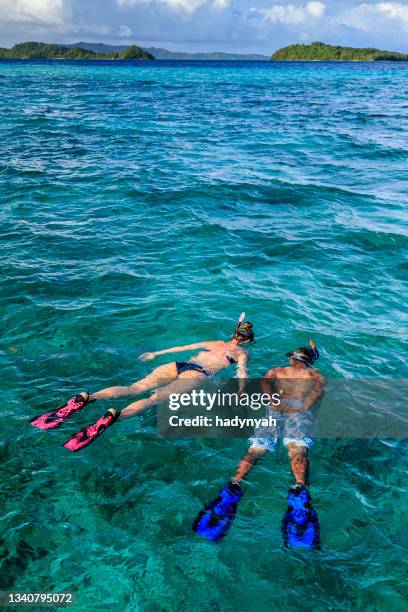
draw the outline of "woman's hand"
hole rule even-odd
[[[154,359],[155,355],[155,353],[153,352],[147,352],[139,356],[139,360],[144,361],[146,361]]]

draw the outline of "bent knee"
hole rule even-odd
[[[136,393],[140,393],[140,384],[138,384],[137,382],[132,384],[127,387],[126,388],[129,394]]]
[[[164,400],[168,399],[168,398],[165,393],[160,393],[160,389],[159,391],[153,391],[155,392],[149,394],[147,399],[152,402],[152,404],[158,403]]]

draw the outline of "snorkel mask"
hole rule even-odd
[[[291,352],[289,352],[285,355],[290,359],[291,358],[302,362],[309,366],[313,365],[313,364],[319,357],[319,352],[316,346],[311,339],[309,342],[310,347],[302,347],[298,348]]]
[[[249,322],[245,322],[245,312],[242,312],[238,319],[235,329],[233,333],[232,338],[237,337],[245,342],[252,342],[254,339],[254,334],[252,330],[253,325]]]

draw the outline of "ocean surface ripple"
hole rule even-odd
[[[285,451],[281,448],[252,473],[233,528],[225,542],[216,546],[199,540],[191,534],[191,521],[203,503],[214,496],[248,446],[244,440],[161,440],[155,437],[155,416],[151,413],[121,424],[84,452],[71,456],[60,447],[68,436],[99,413],[94,404],[49,436],[28,426],[29,417],[55,406],[77,391],[133,382],[152,366],[136,360],[141,352],[197,341],[228,337],[239,312],[245,309],[258,338],[251,350],[250,372],[254,377],[285,361],[285,352],[313,338],[322,351],[319,367],[326,376],[338,378],[402,377],[407,360],[408,146],[408,63],[309,64],[154,62],[148,63],[1,61],[0,66],[0,207],[2,332],[0,352],[3,375],[0,451],[0,480],[3,511],[0,521],[0,589],[16,591],[75,592],[80,609],[167,610],[329,610],[402,610],[406,605],[407,537],[406,442],[381,440],[317,440],[311,455],[311,492],[321,520],[323,548],[320,554],[295,554],[282,551],[279,527],[291,478]]]

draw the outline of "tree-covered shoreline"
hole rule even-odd
[[[73,46],[60,44],[51,44],[39,42],[23,42],[15,45],[10,49],[0,48],[0,59],[42,59],[95,60],[101,59],[108,60],[151,60],[156,58],[150,52],[136,45],[109,51],[94,50],[84,43],[84,47],[77,45]],[[273,61],[408,61],[408,54],[371,48],[357,48],[331,45],[320,42],[314,42],[310,44],[293,44],[275,51],[270,58]],[[214,53],[212,54],[195,54],[194,59],[210,59],[215,60],[230,59],[232,54]],[[99,45],[100,47],[109,49],[109,45]],[[95,43],[93,46],[98,47]]]
[[[134,44],[119,52],[103,53],[97,53],[94,51],[77,47],[69,47],[61,45],[36,42],[23,42],[15,45],[10,49],[0,48],[0,59],[83,59],[88,60],[101,59],[124,60],[134,59],[143,60],[150,60],[154,59],[152,55]]]
[[[408,61],[408,55],[396,52],[381,50],[373,48],[356,48],[331,45],[320,42],[314,42],[310,44],[294,44],[280,49],[273,53],[271,57],[271,61]]]

